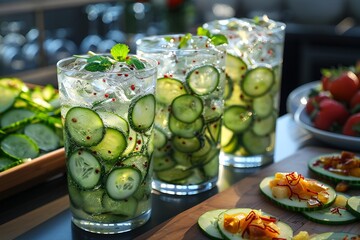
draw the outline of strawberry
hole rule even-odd
[[[344,105],[334,100],[329,98],[330,99],[325,99],[320,102],[319,106],[319,110],[315,116],[313,120],[314,126],[319,129],[327,131],[333,131],[336,127],[340,125],[340,126],[344,124],[350,114]]]
[[[351,99],[359,89],[360,83],[358,77],[351,71],[349,70],[341,72],[338,76],[331,78],[331,83],[329,87],[329,90],[335,100],[342,101],[349,103]]]
[[[306,104],[305,107],[307,114],[311,117],[313,114],[314,110],[315,110],[319,109],[319,105],[321,101],[325,99],[329,99],[329,97],[325,92],[321,92],[317,95],[313,96],[308,99]]]
[[[360,91],[359,89],[351,99],[350,102],[350,109],[351,113],[355,113],[360,112]]]
[[[360,113],[356,113],[356,114],[351,115],[346,122],[343,128],[342,134],[343,133],[344,135],[355,136],[360,136]]]

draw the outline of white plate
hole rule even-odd
[[[292,91],[288,96],[286,105],[287,107],[287,111],[293,115],[294,115],[297,109],[301,106],[302,106],[306,105],[308,97],[310,90],[316,88],[320,86],[320,81],[313,81],[315,82],[310,82],[300,86]]]
[[[312,123],[305,110],[305,106],[301,106],[295,111],[294,118],[295,122],[303,128],[309,132],[316,138],[335,147],[339,149],[345,150],[349,150],[357,152],[360,152],[360,137],[353,137],[335,133],[330,132],[321,130],[313,127]]]

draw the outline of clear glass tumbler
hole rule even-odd
[[[152,136],[155,113],[155,91],[157,64],[154,60],[138,58],[143,65],[141,69],[131,64],[117,62],[109,69],[103,72],[97,71],[93,72],[87,71],[84,66],[89,63],[81,57],[60,60],[57,65],[59,89],[61,105],[61,114],[64,127],[64,140],[67,159],[66,163],[68,171],[68,186],[73,223],[86,231],[104,234],[110,234],[129,231],[143,224],[151,217],[151,177],[152,173],[151,162],[153,150],[153,140]]]
[[[156,105],[154,155],[154,173],[153,188],[164,193],[176,195],[191,195],[212,189],[216,184],[218,178],[221,124],[223,112],[223,101],[225,78],[225,65],[226,45],[214,46],[207,37],[180,35],[153,36],[137,40],[137,52],[138,56],[150,57],[158,61],[158,75],[156,91]]]
[[[279,105],[285,29],[285,23],[272,21],[265,16],[260,18],[248,19],[240,19],[234,18],[209,22],[202,26],[213,34],[220,33],[226,35],[229,41],[226,60],[226,69],[225,106],[222,130],[220,163],[224,165],[244,168],[261,166],[272,162],[274,153],[276,121],[279,113]]]

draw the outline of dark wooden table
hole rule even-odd
[[[133,239],[155,228],[161,224],[191,208],[200,204],[212,197],[230,188],[241,180],[252,175],[260,172],[265,167],[245,169],[239,169],[221,166],[219,180],[216,188],[200,194],[191,196],[174,196],[153,192],[152,216],[146,224],[130,232],[121,234],[111,235],[100,235],[89,233],[79,229],[71,223],[71,214],[69,208],[65,176],[61,175],[55,178],[28,190],[21,192],[16,195],[1,200],[0,205],[0,239],[4,240],[9,239],[33,239],[37,240],[46,239],[58,240],[75,239]],[[274,161],[276,163],[286,158],[307,146],[322,147],[330,147],[315,139],[303,129],[299,128],[293,120],[291,114],[286,114],[278,119],[277,126],[276,145]]]

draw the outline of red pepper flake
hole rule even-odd
[[[211,108],[214,112],[216,109],[216,107],[214,106]]]
[[[132,88],[130,89],[134,91],[135,89],[135,85],[133,83],[130,88]]]
[[[139,139],[138,141],[137,139],[137,144],[141,144],[142,141]]]
[[[76,118],[72,118],[71,120],[74,124],[75,122],[76,124],[77,120]]]
[[[104,82],[106,82],[106,79],[101,80]]]
[[[119,76],[120,76],[124,75],[121,73],[116,74]]]
[[[193,63],[197,62],[195,61],[197,60],[192,60]]]
[[[181,72],[185,75],[186,74],[186,70],[184,70]]]
[[[270,55],[273,55],[273,50],[271,49],[269,49],[267,53]]]
[[[195,74],[199,74],[199,71],[195,71]]]
[[[81,155],[82,153],[82,151],[78,151],[78,155]]]
[[[264,58],[262,58],[259,60],[263,62],[264,60]]]
[[[124,74],[125,77],[128,77],[130,75],[128,74]]]
[[[160,61],[157,61],[158,65],[160,65]]]
[[[95,173],[97,174],[101,172],[100,171],[99,169],[95,169]]]
[[[89,140],[92,138],[90,136],[86,136],[86,139]]]
[[[134,70],[134,68],[132,67],[130,67],[130,70]]]
[[[114,98],[112,98],[112,102],[115,102],[117,100]]]
[[[108,150],[108,154],[111,154],[112,153],[111,150]]]
[[[98,94],[95,92],[92,94],[95,96]]]
[[[106,93],[104,96],[106,98],[110,97],[108,96],[110,95]]]
[[[207,49],[209,47],[207,43],[205,46]]]
[[[131,137],[129,137],[129,141],[132,141],[133,138]]]

